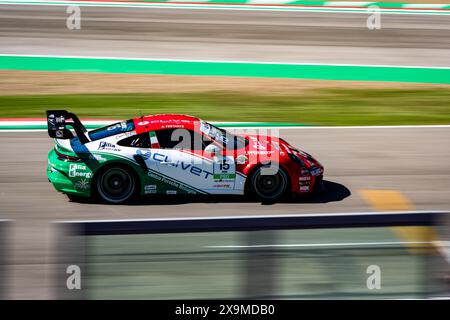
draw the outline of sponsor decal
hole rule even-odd
[[[265,155],[274,153],[276,151],[270,150],[250,150],[249,149],[248,154],[250,154]]]
[[[122,122],[117,123],[106,128],[107,131],[115,130],[119,129],[122,130],[126,130],[127,128],[127,123],[126,121],[122,121]]]
[[[88,189],[90,185],[88,179],[81,179],[81,180],[75,183],[74,185],[76,189],[84,190]]]
[[[254,148],[252,149],[261,150],[265,150],[268,148],[259,141],[255,141],[252,147]]]
[[[239,155],[236,159],[236,163],[239,164],[244,164],[248,162],[248,157],[247,157],[244,155]]]
[[[187,193],[188,194],[197,194],[197,192],[188,186],[166,178],[166,177],[158,175],[152,172],[150,172],[149,171],[148,176],[160,182],[168,185],[172,187],[180,190]]]
[[[145,185],[144,188],[144,193],[147,194],[153,194],[157,192],[157,186],[155,185]]]
[[[204,179],[208,179],[209,176],[214,174],[190,163],[187,163],[178,159],[175,163],[171,161],[170,160],[169,156],[163,154],[157,153],[153,153],[151,157],[152,157],[152,159],[158,162],[164,162],[166,163],[171,162],[171,168],[172,167],[177,168],[190,173],[190,174],[195,175],[200,177],[204,177]]]
[[[144,160],[148,160],[151,156],[151,151],[146,149],[138,149],[136,152],[136,154],[142,156],[142,157]]]
[[[314,168],[312,170],[311,168],[311,173],[314,177],[315,176],[322,174],[322,172],[323,172],[321,168]]]
[[[48,117],[48,125],[51,130],[54,130],[56,126],[55,125],[55,116],[54,114],[50,114]]]
[[[70,164],[69,171],[69,177],[83,177],[89,179],[92,177],[92,172],[88,171],[88,167],[87,169],[86,165],[78,164]]]
[[[100,142],[99,144],[99,148],[97,149],[113,148],[115,148],[115,145],[111,143],[105,142]]]
[[[234,180],[236,176],[236,174],[225,173],[221,173],[219,174],[214,174],[214,180],[222,181],[229,180]]]
[[[61,115],[62,116],[56,117],[55,116],[55,121],[57,125],[60,124],[64,123],[65,121],[65,117]],[[61,129],[63,127],[59,126],[57,127]]]
[[[108,142],[102,141],[99,144],[98,150],[102,150],[115,151],[120,151],[120,149],[116,148],[116,145]]]
[[[115,139],[118,140],[122,139],[123,138],[129,137],[136,134],[136,131],[132,130],[134,131],[132,131],[121,133],[115,136]]]
[[[300,181],[299,184],[301,186],[309,186],[310,185],[310,181]]]
[[[121,128],[121,124],[119,123],[116,124],[108,127],[107,126],[107,131],[113,130],[116,129]]]
[[[63,138],[64,136],[64,134],[62,130],[57,130],[55,134],[56,138]]]
[[[299,176],[299,181],[307,181],[311,180],[311,177],[309,176],[301,176],[300,178]]]
[[[167,190],[166,193],[168,195],[173,195],[177,194],[177,191],[175,190]]]
[[[147,121],[141,121],[136,124],[142,126],[149,124],[149,122]]]
[[[219,188],[223,189],[224,188],[228,189],[232,187],[231,184],[225,184],[221,183],[223,184],[217,184],[213,185],[213,188]]]
[[[64,116],[57,117],[53,114],[50,114],[48,117],[48,125],[50,130],[60,130],[64,129],[64,124],[65,120]]]
[[[308,186],[300,186],[299,190],[301,191],[299,192],[308,192],[310,187]]]
[[[211,138],[222,143],[223,144],[228,144],[229,140],[224,133],[217,128],[204,121],[200,121],[200,131]]]
[[[183,124],[166,124],[168,125],[163,125],[162,127],[163,129],[174,128],[185,128],[185,125]]]
[[[213,176],[214,180],[220,182],[224,182],[228,180],[234,181],[236,177],[235,168],[234,162],[232,156],[227,156],[229,157],[214,157],[213,170]]]
[[[200,131],[206,134],[208,134],[211,128],[210,124],[206,122],[202,121],[200,123]]]

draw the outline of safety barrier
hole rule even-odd
[[[57,298],[125,298],[173,299],[210,298],[224,299],[243,298],[249,299],[270,298],[414,298],[444,296],[448,293],[445,280],[448,276],[447,249],[444,242],[436,241],[448,237],[446,223],[441,221],[449,214],[441,212],[398,212],[388,213],[371,212],[363,213],[318,214],[279,216],[255,216],[134,220],[70,221],[55,223],[60,236],[55,293]],[[67,271],[70,266],[80,269],[80,290],[67,288],[67,280],[73,274]],[[406,241],[396,235],[399,227],[403,234],[410,234]]]

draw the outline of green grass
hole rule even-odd
[[[310,90],[297,95],[255,95],[232,92],[122,94],[89,94],[14,96],[0,96],[0,117],[44,117],[46,109],[68,109],[81,117],[116,118],[123,119],[140,115],[160,113],[180,113],[194,115],[208,120],[223,121],[245,121],[284,122],[317,125],[391,125],[414,124],[450,124],[450,89],[444,88],[418,89],[322,89]]]

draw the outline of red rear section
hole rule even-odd
[[[157,115],[145,116],[138,118],[133,119],[135,127],[136,133],[139,134],[145,132],[154,131],[162,129],[173,129],[178,128],[197,131],[200,122],[199,118],[186,115],[172,114],[159,114]]]

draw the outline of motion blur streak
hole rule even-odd
[[[327,170],[326,175],[328,192],[317,198],[301,202],[280,203],[268,206],[232,198],[195,201],[151,201],[132,206],[111,206],[68,202],[66,197],[55,192],[45,176],[46,154],[53,144],[45,132],[25,133],[1,133],[0,147],[4,152],[0,160],[0,194],[1,200],[0,217],[15,219],[13,243],[14,247],[13,290],[10,295],[16,298],[44,298],[49,296],[48,281],[41,274],[49,274],[47,262],[52,243],[47,234],[49,230],[48,222],[54,220],[142,218],[160,217],[279,214],[329,212],[362,212],[370,209],[358,194],[358,190],[367,188],[400,190],[412,201],[418,210],[447,210],[450,205],[448,194],[450,187],[450,169],[448,165],[450,132],[449,128],[361,129],[330,128],[324,129],[317,128],[313,130],[292,129],[286,130],[280,129],[280,134],[294,145],[305,148],[320,159]]]
[[[36,6],[0,5],[0,54],[146,58],[155,59],[249,61],[271,61],[276,62],[450,67],[450,20],[447,16],[382,14],[381,30],[367,30],[366,23],[369,14],[247,11],[231,10],[173,10],[165,8],[81,8],[81,30],[67,30],[66,25],[66,6]],[[394,128],[326,129],[303,130],[299,129],[280,130],[281,136],[296,146],[306,149],[326,167],[326,193],[303,202],[295,201],[263,206],[243,199],[227,198],[192,201],[176,200],[151,200],[129,206],[115,206],[69,202],[64,195],[56,193],[45,177],[46,157],[53,144],[45,132],[0,132],[0,219],[15,219],[12,231],[12,261],[9,298],[50,298],[51,256],[56,241],[51,236],[49,222],[54,220],[144,218],[160,217],[280,214],[328,212],[362,212],[370,209],[358,191],[362,189],[387,189],[402,192],[418,210],[449,210],[450,169],[448,160],[450,156],[450,131],[448,127],[398,129]],[[221,240],[218,245],[231,244]]]
[[[65,28],[67,15],[65,6],[32,6],[0,5],[0,35],[2,39],[1,54],[21,54],[110,57],[124,57],[124,51],[117,48],[126,48],[126,57],[134,58],[242,61],[263,61],[309,63],[421,66],[450,67],[450,19],[446,16],[408,15],[398,15],[382,14],[381,30],[370,30],[365,26],[369,14],[341,13],[273,12],[225,10],[176,10],[156,8],[109,8],[83,7],[81,15],[81,30],[69,30]]]

